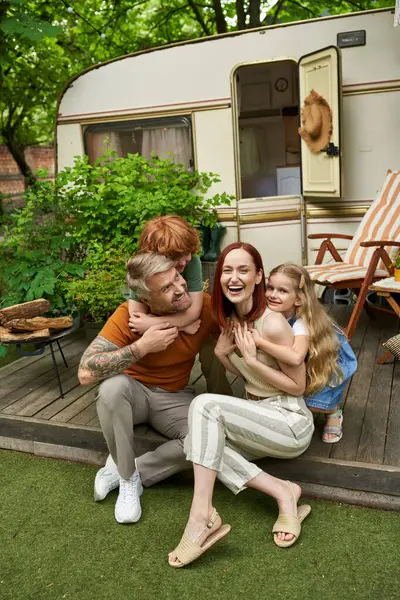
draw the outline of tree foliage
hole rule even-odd
[[[216,34],[303,19],[388,6],[393,5],[393,0],[184,0],[75,0],[69,3],[65,0],[7,0],[0,3],[0,141],[6,144],[26,179],[30,181],[33,177],[24,157],[24,146],[52,142],[57,97],[66,81],[84,68],[124,54],[159,45]]]

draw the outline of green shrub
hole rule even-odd
[[[3,292],[0,307],[44,297],[50,301],[53,313],[60,314],[79,308],[89,320],[106,319],[122,299],[120,289],[124,282],[126,261],[137,249],[139,236],[145,222],[156,215],[179,214],[195,226],[202,222],[212,227],[217,221],[216,207],[230,203],[231,197],[220,193],[210,198],[204,198],[211,185],[219,180],[217,174],[190,172],[182,165],[154,156],[149,160],[137,154],[121,158],[107,149],[104,154],[93,166],[89,164],[87,156],[75,157],[74,165],[61,171],[53,182],[40,179],[25,193],[25,207],[9,217],[4,229],[4,241],[0,246],[0,288]],[[42,171],[39,176],[47,177]]]
[[[68,259],[69,252],[76,244],[68,226],[65,222],[66,212],[58,197],[56,185],[51,182],[38,180],[24,195],[25,203],[24,208],[4,218],[4,240],[0,245],[0,286],[2,290],[0,306],[7,306],[44,297],[50,301],[53,311],[57,314],[68,311],[63,293],[64,283],[68,277],[84,275],[84,269],[78,260]]]
[[[123,257],[114,249],[103,250],[99,247],[94,247],[89,253],[85,260],[85,272],[83,278],[72,278],[65,283],[65,297],[69,303],[79,309],[84,320],[99,323],[105,322],[108,318],[125,299],[124,292],[124,285],[127,256]]]
[[[160,159],[155,156],[148,160],[137,154],[130,154],[125,158],[118,158],[115,152],[106,151],[105,155],[96,161],[94,166],[89,164],[87,156],[76,157],[74,166],[66,169],[58,175],[58,181],[62,185],[63,203],[72,219],[73,234],[77,242],[87,246],[94,242],[123,249],[132,255],[136,250],[139,236],[145,222],[156,216],[170,214],[178,214],[192,224],[197,226],[202,218],[206,225],[214,225],[217,220],[215,208],[222,204],[230,204],[231,198],[226,194],[217,195],[206,199],[204,195],[213,183],[219,181],[217,175],[188,171],[183,165],[174,163],[168,159]]]

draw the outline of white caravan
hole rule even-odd
[[[400,169],[400,28],[394,28],[393,10],[384,9],[236,32],[147,50],[118,58],[92,67],[74,77],[66,86],[59,99],[57,122],[57,170],[73,164],[73,156],[87,153],[92,161],[98,156],[104,139],[108,137],[120,155],[138,152],[146,156],[153,150],[160,156],[172,152],[178,161],[201,170],[220,174],[221,182],[213,186],[211,193],[226,191],[236,197],[233,206],[220,208],[219,214],[227,229],[223,244],[238,240],[253,243],[261,252],[267,269],[287,260],[310,265],[315,260],[316,242],[307,242],[307,233],[332,232],[353,233],[384,179],[386,169]],[[324,97],[331,107],[333,131],[329,147],[313,154],[298,134],[302,105],[312,88]]]

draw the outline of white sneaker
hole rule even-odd
[[[115,489],[119,486],[120,478],[117,467],[110,454],[106,462],[105,466],[99,470],[96,474],[94,485],[94,497],[95,501],[100,501],[106,498],[109,492]]]
[[[120,489],[117,501],[115,507],[115,518],[118,523],[134,523],[139,521],[142,513],[140,501],[140,496],[143,492],[143,488],[139,472],[136,470],[132,476],[128,479],[120,478]]]

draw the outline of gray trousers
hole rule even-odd
[[[99,388],[97,403],[97,410],[100,423],[108,448],[121,476],[127,480],[135,470],[135,458],[143,483],[146,487],[154,484],[180,471],[191,468],[191,463],[187,461],[183,449],[183,443],[188,431],[188,413],[190,404],[194,397],[194,390],[189,388],[176,392],[169,392],[160,388],[150,388],[138,382],[124,373],[110,378],[102,382]],[[200,360],[209,392],[231,395],[232,391],[224,369],[213,353],[214,344],[210,337],[203,346],[200,353]],[[134,447],[134,426],[146,422],[161,434],[167,437],[169,441],[159,446],[156,450],[136,457]]]

